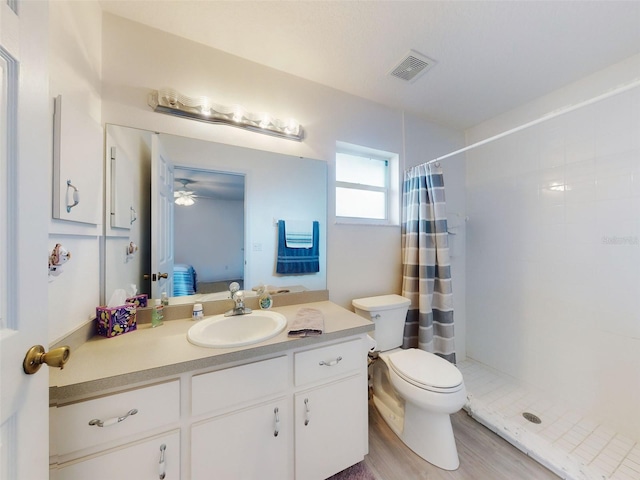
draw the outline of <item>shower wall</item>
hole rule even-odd
[[[640,87],[628,91],[552,119],[467,152],[467,326],[467,356],[542,390],[553,397],[597,417],[634,439],[640,440],[640,415],[637,411],[640,385]],[[530,121],[545,111],[588,98],[636,77],[640,72],[640,56],[619,64],[468,132],[468,143],[494,134]]]

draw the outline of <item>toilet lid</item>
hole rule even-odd
[[[452,364],[446,360],[434,354],[422,350],[414,349],[407,349],[396,352],[389,356],[390,364],[399,375],[411,383],[421,388],[428,389],[434,388],[439,389],[452,389],[461,385],[463,381],[462,373]]]
[[[393,294],[379,296],[356,299],[352,300],[352,305],[360,310],[369,311],[381,311],[393,309],[410,305],[411,301],[408,299],[399,295]]]

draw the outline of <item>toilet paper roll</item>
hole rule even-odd
[[[373,338],[369,335],[368,334],[365,340],[367,345],[368,351],[372,352],[376,350],[377,348],[377,343],[374,338]]]

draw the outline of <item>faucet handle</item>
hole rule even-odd
[[[229,285],[229,289],[233,298],[235,293],[239,292],[240,288],[240,286],[238,282],[233,282]]]

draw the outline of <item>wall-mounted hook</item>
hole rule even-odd
[[[64,247],[60,244],[56,244],[54,248],[50,254],[48,262],[49,275],[57,276],[61,272],[60,267],[71,259],[71,253]]]
[[[79,204],[80,199],[79,196],[79,191],[75,186],[71,184],[71,180],[67,180],[67,205],[66,207],[67,213],[70,213],[72,208]],[[69,188],[73,188],[72,200],[73,198],[73,202],[71,205],[69,202]]]
[[[138,246],[132,241],[127,247],[127,253],[128,255],[132,255],[136,253],[138,250]]]
[[[126,252],[125,263],[133,259],[135,256],[138,250],[138,246],[132,241],[126,246]]]
[[[130,225],[132,225],[137,219],[137,213],[133,206],[130,206]]]

